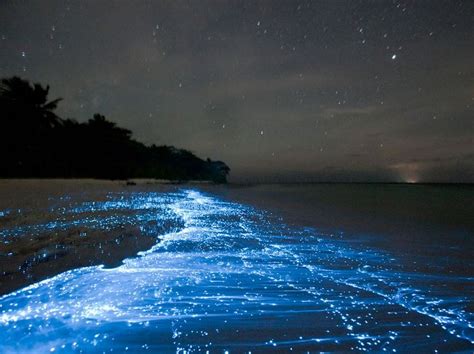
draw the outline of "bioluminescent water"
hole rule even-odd
[[[105,229],[119,221],[150,228],[148,232],[156,232],[157,245],[114,268],[95,266],[71,270],[4,296],[0,298],[0,352],[180,352],[191,352],[338,351],[419,351],[423,352],[472,351],[474,347],[473,277],[442,272],[436,259],[424,260],[422,265],[395,254],[365,246],[338,236],[286,225],[275,216],[248,206],[226,201],[193,189],[168,193],[111,193],[104,202],[72,203],[60,211],[65,215],[78,215],[53,222],[3,229],[0,236],[5,240],[42,229],[68,228],[72,224],[86,224]],[[173,224],[172,232],[160,233],[151,225]],[[79,217],[85,210],[89,215],[86,220]],[[134,211],[123,215],[122,210]]]

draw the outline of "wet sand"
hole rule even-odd
[[[108,267],[118,266],[126,258],[135,256],[139,251],[147,250],[157,243],[158,236],[169,231],[172,226],[167,227],[148,221],[149,228],[144,231],[139,225],[128,222],[135,210],[81,210],[74,214],[64,212],[71,204],[78,205],[85,203],[106,201],[108,193],[120,194],[135,191],[155,191],[160,192],[176,190],[177,186],[165,182],[144,180],[136,181],[137,185],[127,185],[125,181],[81,180],[0,180],[0,273],[0,295],[10,292],[68,270],[86,266],[101,265]]]

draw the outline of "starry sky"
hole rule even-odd
[[[133,131],[136,138],[148,144],[167,144],[191,150],[199,156],[226,161],[232,169],[230,180],[239,182],[344,181],[474,182],[474,1],[398,0],[261,1],[16,1],[2,0],[0,4],[0,78],[15,75],[51,86],[51,98],[63,97],[59,110],[62,117],[85,121],[97,112]]]

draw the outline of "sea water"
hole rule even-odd
[[[471,352],[474,348],[474,312],[473,279],[472,275],[445,272],[437,257],[423,259],[422,265],[407,256],[347,239],[343,234],[322,232],[316,229],[286,225],[284,220],[267,212],[195,189],[182,189],[172,192],[113,192],[102,202],[70,202],[63,212],[71,214],[97,210],[97,217],[87,220],[103,228],[117,220],[101,220],[101,210],[132,210],[140,216],[145,209],[148,223],[155,214],[157,223],[176,222],[175,231],[157,237],[157,245],[114,268],[95,266],[71,270],[0,297],[0,352],[207,352],[230,352],[377,351],[381,352],[412,351],[432,352],[461,351]],[[39,221],[30,228],[65,228],[65,223],[45,224]],[[1,230],[4,238],[26,232],[19,227]],[[143,220],[136,218],[128,221],[140,224]]]

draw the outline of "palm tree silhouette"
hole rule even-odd
[[[213,181],[217,183],[225,183],[230,170],[226,164],[220,161],[202,160],[190,151],[169,146],[148,146],[133,139],[131,131],[118,125],[101,114],[96,114],[86,122],[80,123],[71,119],[62,119],[54,113],[61,99],[48,100],[49,86],[44,87],[38,83],[32,84],[28,81],[17,77],[0,79],[0,152],[2,159],[0,166],[0,177],[86,177],[120,179],[139,177],[178,180],[189,180],[193,179]]]
[[[21,120],[26,119],[34,126],[41,128],[53,128],[61,125],[61,120],[54,112],[58,104],[62,99],[58,98],[48,102],[49,85],[45,88],[37,83],[32,85],[27,81],[15,76],[10,78],[5,78],[0,81],[0,105],[6,114],[6,119],[18,119],[18,114],[21,113]]]

